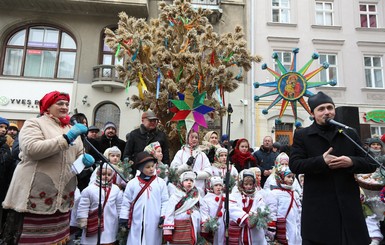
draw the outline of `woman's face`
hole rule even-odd
[[[67,116],[68,115],[69,107],[69,102],[65,100],[58,100],[58,101],[50,106],[47,110],[51,115],[57,118],[63,118]]]
[[[161,147],[157,147],[155,151],[154,156],[157,160],[161,162],[163,158],[162,148]]]
[[[249,147],[248,143],[245,141],[244,141],[240,143],[239,147],[239,151],[243,153],[246,153],[248,151]]]
[[[216,133],[212,133],[209,140],[212,145],[217,145],[218,143],[218,135]]]
[[[189,145],[194,147],[198,145],[199,143],[198,133],[196,132],[191,132],[189,135],[188,141]]]

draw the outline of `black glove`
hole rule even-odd
[[[6,144],[6,140],[7,140],[5,136],[0,136],[0,146],[2,146],[5,142]]]
[[[190,156],[186,163],[186,164],[190,166],[194,164],[195,160],[196,159],[192,156]]]
[[[158,227],[161,228],[163,227],[164,222],[165,218],[162,216],[161,216],[158,223]]]

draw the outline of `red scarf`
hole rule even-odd
[[[255,159],[249,151],[245,152],[247,153],[242,153],[240,150],[236,149],[234,149],[234,153],[231,158],[232,163],[233,163],[240,166],[241,169],[244,169],[247,163],[250,162],[250,166],[254,166],[256,161]]]

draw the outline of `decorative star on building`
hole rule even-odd
[[[297,72],[296,65],[296,56],[300,49],[296,48],[292,51],[294,55],[292,61],[291,66],[289,71],[284,67],[278,58],[278,54],[274,52],[272,56],[276,62],[281,73],[279,73],[267,67],[267,63],[262,65],[263,70],[267,69],[277,80],[260,84],[259,82],[254,83],[254,88],[259,88],[260,86],[269,87],[274,87],[274,89],[264,94],[254,97],[254,101],[259,101],[260,98],[279,94],[278,95],[267,108],[262,111],[263,114],[268,114],[268,110],[282,100],[282,103],[279,116],[275,123],[282,123],[281,119],[289,103],[291,104],[292,109],[295,120],[295,126],[298,127],[302,125],[297,119],[297,102],[299,102],[304,109],[310,114],[311,114],[309,107],[303,96],[309,97],[314,94],[307,89],[323,86],[328,84],[332,86],[336,86],[336,81],[332,80],[327,82],[318,81],[314,82],[307,81],[323,70],[328,68],[329,64],[326,62],[322,64],[319,68],[307,74],[305,74],[313,61],[319,58],[319,54],[314,53],[309,61]]]
[[[178,121],[178,127],[185,126],[188,133],[192,129],[197,132],[200,126],[207,128],[207,124],[204,115],[214,110],[215,109],[204,104],[206,96],[206,92],[199,94],[198,90],[196,90],[192,93],[186,90],[185,94],[178,93],[179,100],[169,100],[176,106],[169,110],[175,114],[171,120],[172,121]]]

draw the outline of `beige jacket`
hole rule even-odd
[[[82,155],[83,145],[79,136],[71,146],[62,135],[69,131],[70,126],[62,127],[53,119],[46,115],[39,118],[34,118],[26,121],[19,134],[20,152],[21,161],[16,168],[6,197],[3,203],[3,207],[9,209],[13,209],[19,212],[26,212],[38,214],[52,214],[58,211],[67,212],[72,208],[74,201],[74,193],[77,183],[76,176],[71,170],[71,166],[78,156]]]

